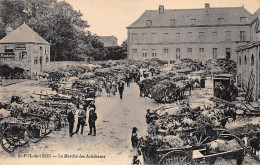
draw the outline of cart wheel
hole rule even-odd
[[[36,143],[43,139],[46,133],[46,128],[47,130],[45,122],[44,123],[41,119],[35,118],[34,121],[34,126],[33,124],[34,129],[30,130],[30,141],[34,143]]]
[[[194,145],[196,146],[200,146],[204,145],[209,142],[210,142],[210,140],[209,136],[206,135],[202,132],[196,131],[198,132],[194,132],[192,133],[193,135]]]
[[[191,156],[186,153],[187,152],[181,151],[172,151],[167,153],[160,159],[159,164],[160,165],[194,165],[194,162]]]
[[[9,153],[15,152],[13,151],[18,147],[22,147],[29,143],[29,131],[24,126],[20,125],[12,125],[8,127],[7,127],[3,132],[1,140],[1,145],[4,150]]]

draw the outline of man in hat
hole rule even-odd
[[[91,109],[89,108],[94,108],[95,111],[96,109],[96,107],[94,103],[95,103],[95,100],[93,99],[89,99],[89,101],[88,108]]]
[[[78,104],[77,109],[78,107],[77,113],[78,111],[78,119],[77,128],[75,133],[77,134],[80,128],[81,125],[81,134],[83,134],[83,130],[85,125],[86,119],[86,111],[84,111],[82,105],[80,108]]]
[[[91,135],[96,136],[96,129],[95,122],[97,119],[97,115],[94,108],[90,108],[89,111],[89,125],[90,131],[88,135]]]

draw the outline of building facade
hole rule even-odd
[[[128,59],[132,59],[141,60],[145,59],[158,58],[172,62],[184,58],[190,58],[194,60],[198,60],[205,61],[211,59],[226,58],[236,60],[236,49],[239,45],[244,44],[250,41],[250,24],[254,17],[243,7],[221,8],[210,8],[210,4],[205,4],[205,8],[201,9],[189,9],[165,10],[163,6],[159,6],[159,10],[146,10],[134,23],[127,27],[128,31]]]
[[[4,38],[0,40],[0,64],[7,64],[12,67],[20,67],[24,69],[29,77],[33,77],[33,74],[39,73],[49,69],[50,65],[50,44],[41,37],[34,31],[30,27],[23,23],[21,26],[11,32],[7,33],[7,34]]]
[[[253,101],[255,101],[259,100],[260,96],[260,10],[259,10],[254,14],[255,18],[252,22],[250,28],[250,38],[251,36],[250,42],[244,45],[239,46],[236,51],[237,51],[237,82],[238,86],[246,91],[250,90],[251,88],[252,92],[252,93],[251,97]]]
[[[118,39],[114,36],[99,36],[100,41],[104,44],[104,47],[109,47],[118,46]]]

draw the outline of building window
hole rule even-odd
[[[133,49],[133,53],[136,54],[137,53],[137,49]]]
[[[191,25],[196,25],[196,19],[191,19]]]
[[[242,60],[240,56],[239,58],[239,65],[243,64],[242,63]]]
[[[146,26],[148,27],[152,26],[152,21],[150,20],[146,20]]]
[[[252,53],[251,60],[251,66],[254,66],[254,55]]]
[[[224,22],[224,18],[218,18],[218,22],[219,24],[223,24]]]
[[[200,53],[204,53],[204,48],[200,48],[199,51]]]
[[[152,33],[152,40],[151,38],[152,42],[152,43],[156,43],[156,39],[157,41],[156,36],[157,34],[156,33]]]
[[[14,53],[14,49],[6,48],[5,51],[5,53]]]
[[[217,32],[212,32],[212,41],[217,41],[218,37],[217,36]]]
[[[240,41],[245,41],[245,31],[240,31]]]
[[[152,57],[157,57],[156,49],[152,49]]]
[[[49,61],[49,57],[47,55],[46,57],[46,63],[50,62]]]
[[[231,49],[230,48],[226,48],[226,59],[230,59],[231,55]]]
[[[45,55],[46,55],[50,54],[48,52],[47,46],[45,49]]]
[[[240,23],[245,23],[246,21],[246,17],[240,17]]]
[[[247,56],[245,54],[244,61],[244,65],[247,65]]]
[[[188,36],[188,37],[187,41],[190,42],[192,42],[193,41],[192,32],[187,32]]]
[[[34,64],[38,64],[38,58],[35,58],[34,60]]]
[[[25,51],[23,51],[19,53],[19,58],[20,60],[25,59],[27,59],[27,52]]]
[[[147,57],[147,50],[145,49],[143,49],[142,52],[143,57]]]
[[[217,58],[217,48],[213,48],[213,59],[216,60]]]
[[[171,19],[170,22],[170,26],[175,26],[175,19]]]
[[[179,42],[180,40],[180,33],[176,33],[176,41]]]
[[[148,40],[147,42],[147,33],[143,33],[142,36],[142,42],[143,44],[147,44]]]
[[[170,60],[170,64],[174,64],[176,62],[174,60]]]
[[[138,38],[137,35],[138,34],[132,34],[132,42],[133,44],[137,44],[138,43],[138,39],[136,38]]]
[[[231,31],[226,31],[226,41],[231,41]]]
[[[192,48],[188,48],[188,53],[192,53]]]
[[[164,43],[168,43],[169,42],[168,38],[168,36],[169,38],[168,33],[164,33],[163,36],[163,41]]]
[[[204,32],[199,32],[199,40],[202,41],[204,40]]]
[[[168,54],[168,49],[164,49],[164,54]]]

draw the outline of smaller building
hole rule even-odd
[[[109,47],[118,46],[118,39],[114,36],[99,36],[100,41],[104,44],[104,47]]]
[[[237,85],[241,88],[248,92],[249,96],[252,101],[255,101],[260,100],[260,10],[259,10],[253,15],[257,18],[253,20],[250,27],[251,32],[250,36],[251,38],[250,42],[244,45],[238,47],[236,51],[237,53]]]
[[[8,31],[12,29],[8,29],[7,34],[5,37],[0,40],[0,64],[7,64],[12,67],[19,67],[23,68],[29,77],[33,77],[34,75],[49,69],[50,59],[50,44],[45,40],[38,34],[27,25],[25,23],[16,29],[8,33]]]

